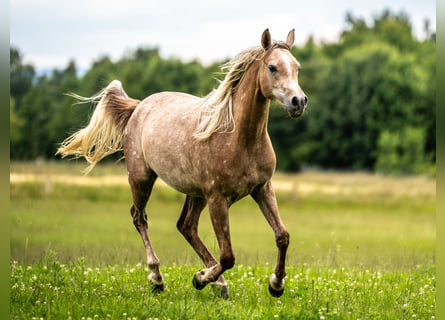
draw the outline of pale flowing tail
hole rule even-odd
[[[63,141],[57,152],[63,157],[73,155],[77,158],[83,156],[90,164],[85,170],[86,174],[90,172],[96,164],[98,162],[105,157],[118,151],[122,150],[124,130],[131,115],[140,101],[129,97],[125,92],[120,81],[114,80],[104,89],[95,96],[87,98],[73,94],[69,95],[77,99],[82,103],[98,103],[88,125],[84,128],[78,131]]]

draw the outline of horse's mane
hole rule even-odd
[[[254,61],[261,59],[270,53],[274,48],[283,48],[290,50],[289,46],[285,42],[277,41],[266,51],[260,46],[254,47],[246,50],[237,55],[231,60],[221,67],[222,70],[228,70],[224,79],[217,88],[204,97],[201,109],[198,125],[194,133],[194,137],[199,140],[204,140],[208,138],[215,132],[232,132],[235,128],[232,106],[232,95],[241,82],[248,69]]]
[[[240,83],[246,72],[253,62],[260,58],[264,52],[263,47],[255,47],[243,51],[221,67],[222,71],[228,70],[224,79],[217,88],[210,92],[204,99],[201,108],[201,112],[198,125],[194,133],[194,137],[199,140],[204,140],[208,138],[215,132],[229,132],[234,130],[235,126],[232,109],[232,95],[234,91]]]
[[[259,46],[243,51],[221,67],[221,71],[228,70],[224,79],[216,89],[209,93],[203,100],[198,125],[194,133],[194,137],[199,140],[204,140],[208,138],[215,132],[229,132],[234,130],[235,126],[232,109],[232,94],[240,83],[246,72],[253,62],[259,59],[265,52],[263,48]]]

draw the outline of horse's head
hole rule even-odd
[[[286,108],[291,117],[298,117],[302,115],[307,105],[307,98],[298,83],[298,74],[300,69],[300,65],[293,55],[291,54],[290,49],[294,42],[294,30],[289,31],[286,42],[272,42],[270,34],[267,28],[262,35],[261,43],[265,53],[263,57],[263,63],[259,72],[259,83],[262,93],[266,98],[274,100]]]

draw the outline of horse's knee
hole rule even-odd
[[[178,231],[182,233],[183,233],[183,223],[182,219],[179,219],[177,222],[176,226]]]
[[[193,238],[194,234],[198,232],[191,227],[187,225],[186,225],[180,221],[178,221],[177,226],[177,228],[182,235],[183,235],[185,239],[189,240]]]
[[[187,238],[187,234],[188,236],[190,233],[189,228],[186,228],[183,221],[181,219],[177,222],[176,226],[178,230],[181,234]]]
[[[290,236],[288,231],[284,230],[276,237],[276,243],[278,248],[282,249],[286,249],[288,247],[289,243],[289,238]]]

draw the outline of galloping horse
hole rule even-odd
[[[141,236],[145,247],[153,291],[163,291],[164,281],[159,268],[160,262],[153,249],[148,234],[147,216],[145,210],[155,180],[159,177],[170,186],[187,195],[177,227],[207,267],[194,274],[193,285],[198,291],[210,283],[221,286],[221,296],[228,298],[227,284],[223,276],[224,271],[233,267],[235,260],[230,238],[228,209],[233,203],[248,195],[253,197],[273,230],[278,248],[278,257],[275,270],[269,279],[269,290],[272,296],[279,297],[284,292],[285,261],[289,240],[289,234],[280,217],[271,178],[275,170],[276,158],[267,130],[270,100],[273,99],[286,108],[291,117],[300,117],[307,106],[307,98],[298,84],[300,65],[290,52],[294,39],[294,30],[290,31],[285,42],[272,41],[268,28],[263,32],[260,46],[242,52],[228,63],[229,70],[219,87],[203,98],[176,92],[163,92],[151,95],[142,101],[128,97],[119,81],[115,80],[94,97],[86,98],[74,95],[84,102],[98,102],[88,126],[78,131],[63,142],[58,151],[62,156],[72,155],[86,158],[89,163],[88,172],[99,160],[123,148],[133,200],[131,211],[134,224]],[[202,211],[207,204],[220,251],[219,261],[213,257],[198,235],[198,222]]]

